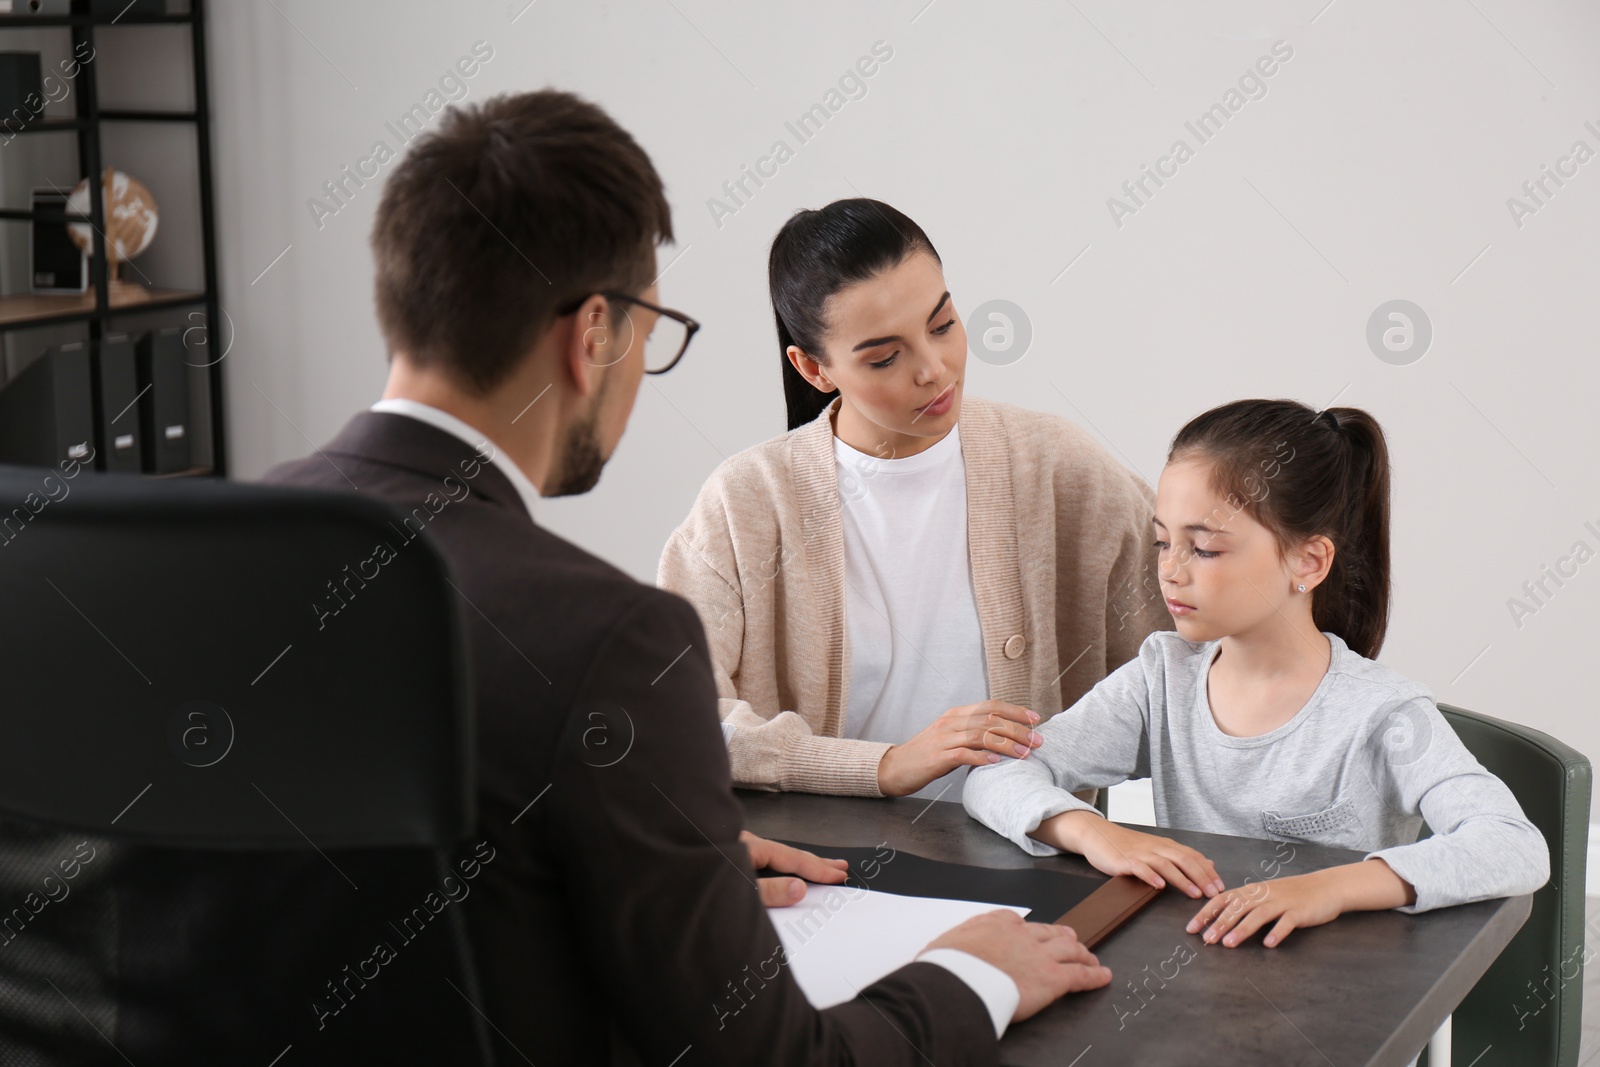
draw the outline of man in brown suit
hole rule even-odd
[[[767,867],[821,882],[843,879],[832,863],[741,832],[702,625],[687,601],[637,581],[536,524],[532,508],[539,498],[588,491],[622,435],[644,372],[669,368],[693,334],[684,317],[657,305],[655,246],[673,236],[661,183],[644,151],[599,109],[566,93],[546,91],[497,98],[452,112],[392,170],[373,226],[377,307],[392,369],[383,399],[312,456],[275,467],[266,481],[371,493],[396,504],[449,559],[469,622],[478,734],[479,834],[496,849],[465,909],[502,1062],[679,1064],[994,1063],[998,1033],[1066,992],[1104,986],[1111,976],[1068,930],[993,912],[945,933],[919,958],[835,1008],[814,1010],[790,974],[763,904],[791,903],[803,888],[797,878],[755,879]]]

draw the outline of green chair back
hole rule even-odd
[[[1534,893],[1528,920],[1455,1011],[1452,1024],[1452,1060],[1463,1067],[1576,1067],[1579,1053],[1585,937],[1585,876],[1591,792],[1591,766],[1583,754],[1540,731],[1441,703],[1440,711],[1475,758],[1509,786],[1529,820],[1544,833],[1551,857],[1551,881]],[[1426,1052],[1418,1064],[1428,1067]]]

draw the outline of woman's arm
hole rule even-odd
[[[809,723],[795,711],[774,709],[770,719],[741,697],[733,680],[741,665],[745,620],[742,594],[729,575],[737,576],[737,567],[727,537],[692,539],[687,531],[696,518],[694,514],[667,541],[658,569],[657,585],[687,598],[699,614],[707,636],[718,697],[718,711],[728,738],[728,754],[736,787],[879,797],[878,767],[890,744],[816,735]]]

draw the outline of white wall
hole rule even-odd
[[[1379,3],[1369,0],[987,4],[950,0],[769,6],[690,0],[615,3],[257,1],[213,4],[213,68],[223,300],[237,333],[227,364],[234,471],[244,478],[322,442],[381,389],[386,367],[371,312],[367,234],[379,189],[371,184],[319,228],[306,204],[324,182],[392,136],[385,128],[480,39],[495,56],[470,83],[471,98],[552,84],[599,101],[650,150],[670,189],[682,256],[662,280],[663,297],[707,324],[680,369],[643,387],[630,432],[595,493],[542,505],[540,520],[648,580],[661,545],[716,462],[784,428],[778,360],[762,269],[769,239],[791,211],[861,193],[896,203],[933,236],[962,314],[996,297],[1019,304],[1033,325],[1032,348],[1012,365],[968,364],[973,392],[1059,413],[1087,425],[1149,480],[1157,476],[1167,440],[1188,417],[1218,402],[1254,394],[1369,407],[1389,430],[1395,465],[1395,615],[1384,659],[1449,701],[1539,727],[1590,753],[1600,753],[1591,632],[1600,607],[1600,561],[1584,565],[1518,626],[1507,601],[1580,542],[1600,551],[1594,308],[1600,160],[1589,162],[1518,226],[1506,202],[1580,140],[1600,152],[1600,9],[1574,0]],[[1421,305],[1435,332],[1424,358],[1403,367],[1378,360],[1364,338],[1369,314],[1396,297]],[[1185,129],[1281,39],[1294,54],[1207,144]],[[893,57],[803,146],[786,128],[880,40]],[[1196,153],[1135,215],[1114,223],[1106,201],[1183,137]],[[796,153],[736,214],[716,221],[706,202],[783,138]]]

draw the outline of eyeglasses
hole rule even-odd
[[[658,317],[650,333],[644,340],[645,371],[649,374],[663,374],[672,369],[682,357],[694,335],[700,328],[700,323],[679,311],[663,307],[619,291],[602,291],[598,295],[641,307],[656,313]],[[635,338],[632,315],[626,315],[629,335],[619,354],[613,359],[599,365],[607,366],[619,361],[632,350]],[[559,317],[574,313],[592,294],[586,294],[556,309]]]

